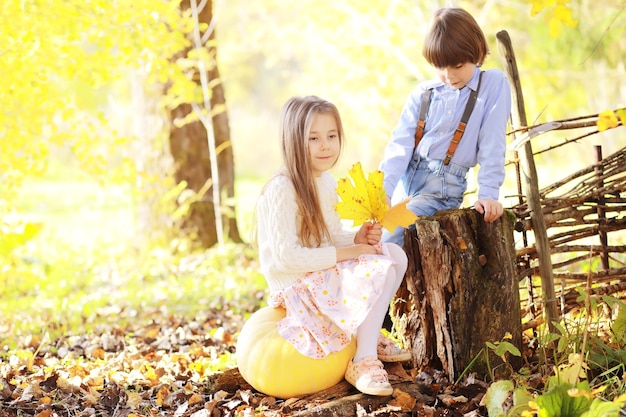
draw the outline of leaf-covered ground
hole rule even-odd
[[[361,394],[344,381],[326,392],[300,399],[280,400],[258,393],[243,381],[237,371],[233,356],[237,333],[245,319],[244,315],[231,313],[239,310],[225,305],[192,320],[182,320],[175,317],[164,317],[155,311],[151,320],[118,326],[114,323],[100,326],[88,334],[69,335],[53,340],[40,339],[36,336],[29,336],[19,340],[17,349],[0,352],[0,417],[19,416],[167,416],[192,417],[312,415],[338,414],[332,409],[323,409],[333,400],[345,399],[343,416],[347,407],[356,415],[406,416],[419,414],[435,416],[487,415],[479,403],[487,387],[485,383],[470,380],[454,390],[433,371],[418,371],[398,364],[386,365],[396,389],[392,398],[370,397]]]

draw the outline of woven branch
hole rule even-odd
[[[574,289],[581,286],[579,285],[566,288],[562,291],[563,295],[559,297],[561,302],[563,314],[567,313],[576,308],[580,308],[585,307],[583,303],[578,301],[580,294]],[[626,281],[592,288],[590,292],[590,296],[608,296],[617,294],[626,291]],[[522,314],[526,316],[530,316],[534,317],[541,316],[543,307],[539,304],[535,304],[530,300],[522,300],[522,304],[525,304],[522,309]],[[543,318],[538,318],[529,321],[522,326],[523,330],[535,328],[544,323]]]
[[[561,297],[562,314],[570,311],[577,303],[578,293],[574,290],[590,280],[596,288],[594,294],[618,294],[622,299],[626,299],[626,268],[624,262],[625,245],[606,245],[606,237],[608,233],[626,230],[626,147],[603,159],[539,190],[546,229],[549,233],[548,240],[553,262],[553,279],[562,285],[561,293],[568,292],[566,296]],[[535,261],[538,257],[537,248],[531,244],[516,251],[519,280],[538,275],[540,270]],[[532,231],[531,214],[525,196],[518,196],[520,203],[511,209],[518,218],[517,231]],[[539,316],[543,308],[541,303],[534,300],[541,293],[540,288],[531,284],[532,280],[528,283],[529,300],[522,302],[531,318]],[[593,126],[598,115],[562,120],[559,130]],[[594,131],[563,142],[540,152],[554,149],[598,132]],[[611,261],[613,267],[586,273],[589,265],[596,266],[600,257],[604,268]],[[524,328],[537,327],[543,320],[532,320]],[[600,236],[600,243],[589,244],[588,239]],[[533,126],[517,130],[526,132]],[[614,285],[615,280],[622,281]]]

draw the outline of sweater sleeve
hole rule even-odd
[[[314,248],[303,246],[298,234],[297,206],[294,187],[286,176],[276,176],[268,184],[259,200],[257,207],[259,258],[261,270],[268,282],[270,290],[274,291],[289,285],[305,273],[330,268],[337,263],[335,247],[329,246]]]

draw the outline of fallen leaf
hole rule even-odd
[[[187,410],[189,406],[188,402],[186,403],[184,403],[178,406],[177,409],[174,414],[174,417],[181,417]]]
[[[441,394],[437,396],[445,405],[449,406],[460,403],[467,403],[468,399],[465,397],[461,395],[457,395],[457,396],[449,394]]]
[[[45,409],[37,414],[36,417],[49,417],[52,415],[53,409]]]
[[[389,401],[388,405],[400,407],[402,412],[408,412],[412,411],[416,404],[417,400],[408,393],[396,388],[393,392],[394,400]]]
[[[156,400],[156,404],[161,407],[169,407],[170,405],[168,401],[167,402],[170,392],[169,388],[167,386],[163,386],[157,391]]]
[[[388,374],[390,381],[392,380],[395,382],[401,382],[412,381],[412,377],[406,371],[401,363],[386,363],[385,368]]]
[[[197,394],[193,394],[189,399],[188,401],[189,405],[194,405],[201,402],[203,400],[201,396]]]
[[[49,397],[42,397],[38,402],[39,405],[44,404],[50,404],[52,403],[52,399]]]
[[[134,409],[138,408],[143,400],[140,394],[136,392],[128,391],[127,393],[128,395],[126,403],[128,406]]]
[[[104,360],[105,356],[105,350],[102,348],[97,348],[92,351],[91,351],[89,356],[94,359],[97,359]]]

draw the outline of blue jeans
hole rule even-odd
[[[414,156],[407,168],[399,184],[398,189],[394,195],[394,202],[403,201],[408,195],[412,197],[406,207],[418,216],[430,216],[441,210],[460,208],[463,201],[463,196],[467,186],[466,176],[469,169],[450,162],[448,165],[444,165],[442,160],[426,159]],[[383,242],[391,242],[403,247],[405,228],[397,227],[392,234],[384,228],[382,238]]]

